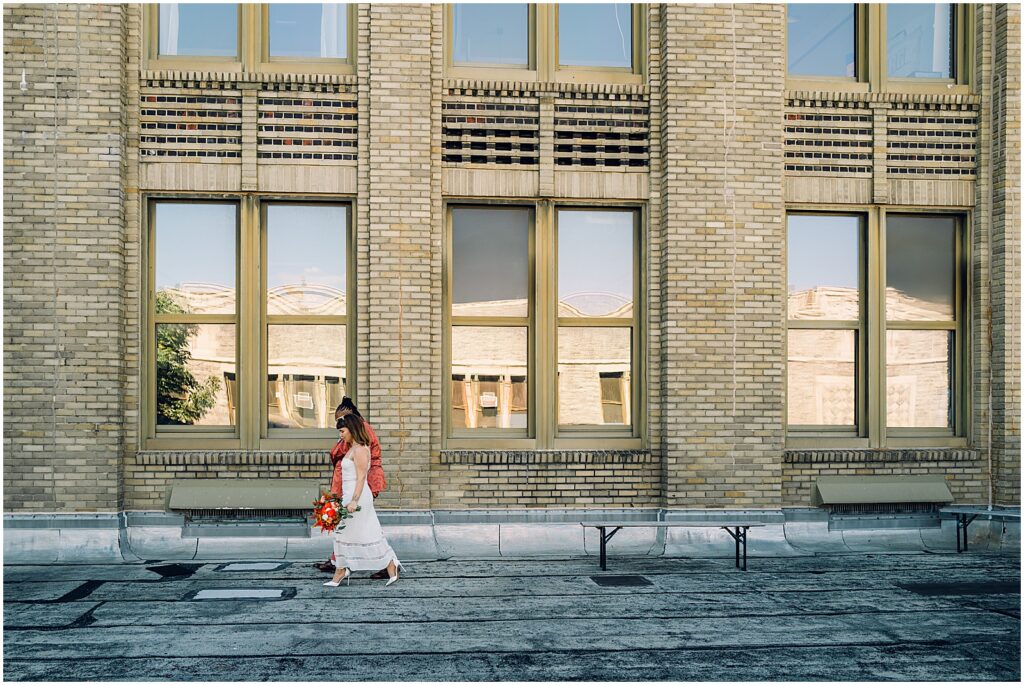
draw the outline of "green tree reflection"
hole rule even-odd
[[[186,366],[191,358],[188,341],[198,332],[197,324],[159,324],[156,331],[157,354],[157,423],[161,425],[192,425],[204,416],[216,403],[216,394],[221,387],[218,377],[210,377],[204,382],[199,382]],[[181,314],[188,312],[166,292],[156,292],[156,314]]]

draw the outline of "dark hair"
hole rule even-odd
[[[343,427],[348,429],[355,444],[364,445],[369,445],[370,440],[365,423],[361,417],[355,414],[349,414],[337,420],[336,426],[339,431]]]
[[[344,396],[340,404],[335,408],[335,414],[342,410],[346,409],[362,419],[362,416],[358,409],[350,397]]]

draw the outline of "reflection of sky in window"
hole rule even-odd
[[[209,283],[235,289],[236,223],[236,204],[188,203],[157,203],[155,210],[156,270],[155,268],[156,289],[178,288],[184,283]]]
[[[526,209],[484,209],[461,208],[452,210],[452,304],[506,300],[525,300],[528,296],[529,223],[531,214]]]
[[[886,288],[897,290],[912,298],[941,305],[952,315],[954,297],[955,235],[955,219],[951,217],[921,217],[888,215],[886,221]]]
[[[280,57],[343,58],[347,56],[347,4],[320,4],[288,3],[288,4],[269,4],[269,19],[270,55]]]
[[[345,230],[347,222],[347,206],[272,204],[267,207],[267,288],[271,289],[279,286],[300,284],[329,286],[344,292],[346,275]]]
[[[623,3],[604,4],[559,4],[558,9],[558,60],[561,65],[576,66],[632,67],[632,39],[631,4]]]
[[[501,64],[526,66],[528,62],[528,6],[524,4],[454,4],[452,8],[453,27],[452,58],[454,63]]]
[[[558,214],[558,298],[563,301],[578,293],[606,293],[618,296],[628,301],[633,300],[633,212],[561,210]],[[623,304],[618,301],[613,309]]]
[[[859,268],[860,222],[859,217],[845,216],[827,216],[789,215],[788,220],[788,275],[789,291],[794,292],[824,287],[859,289],[858,272]]]
[[[855,37],[854,4],[791,4],[787,5],[788,43],[788,72],[793,75],[855,77]]]
[[[238,49],[237,28],[238,4],[209,4],[161,3],[159,13],[159,55],[236,56]]]
[[[952,6],[947,3],[933,4],[890,4],[886,6],[888,75],[895,77],[951,78],[951,18]]]

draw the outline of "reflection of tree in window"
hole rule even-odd
[[[216,394],[220,388],[219,378],[212,376],[201,382],[196,379],[188,365],[192,358],[190,341],[198,332],[199,326],[195,324],[161,324],[156,327],[157,359],[157,423],[161,425],[194,425],[216,404]],[[159,291],[156,295],[156,314],[186,314],[186,310],[166,293]]]

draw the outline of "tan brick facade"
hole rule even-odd
[[[351,202],[355,280],[350,325],[355,327],[354,395],[380,436],[390,488],[380,499],[382,509],[584,508],[763,509],[811,506],[812,479],[820,475],[944,474],[958,502],[988,503],[1019,505],[1020,455],[1020,11],[1016,5],[978,5],[974,38],[976,75],[972,93],[956,95],[862,94],[786,91],[786,17],[783,5],[646,5],[646,70],[643,84],[569,84],[453,79],[445,77],[443,5],[358,5],[354,75],[147,71],[143,51],[143,9],[137,5],[5,5],[5,360],[5,513],[164,510],[172,478],[328,478],[327,447],[220,449],[147,445],[145,415],[147,201],[155,197],[255,199],[297,197]],[[645,399],[640,449],[448,449],[442,397],[450,390],[444,359],[445,199],[628,203],[642,206],[643,368],[633,372]],[[959,210],[971,218],[969,428],[961,447],[905,446],[886,450],[794,449],[786,443],[786,209],[793,206]],[[908,110],[978,118],[977,170],[969,179],[898,177],[886,155],[892,118]],[[442,109],[505,103],[537,130],[535,163],[445,161]],[[862,171],[817,175],[786,171],[785,121],[806,111],[854,113],[871,139],[872,158]],[[320,106],[355,111],[353,159],[282,162],[268,158],[260,122],[273,101],[286,100],[298,116]],[[170,159],[173,143],[143,141],[145,122],[173,120],[152,103],[178,95],[217,101],[207,106],[237,111],[238,142],[223,144],[236,156]],[[603,153],[559,152],[559,134],[576,135],[575,108],[603,108],[620,124],[648,130],[636,167],[598,166]],[[24,68],[28,89],[17,88]]]

